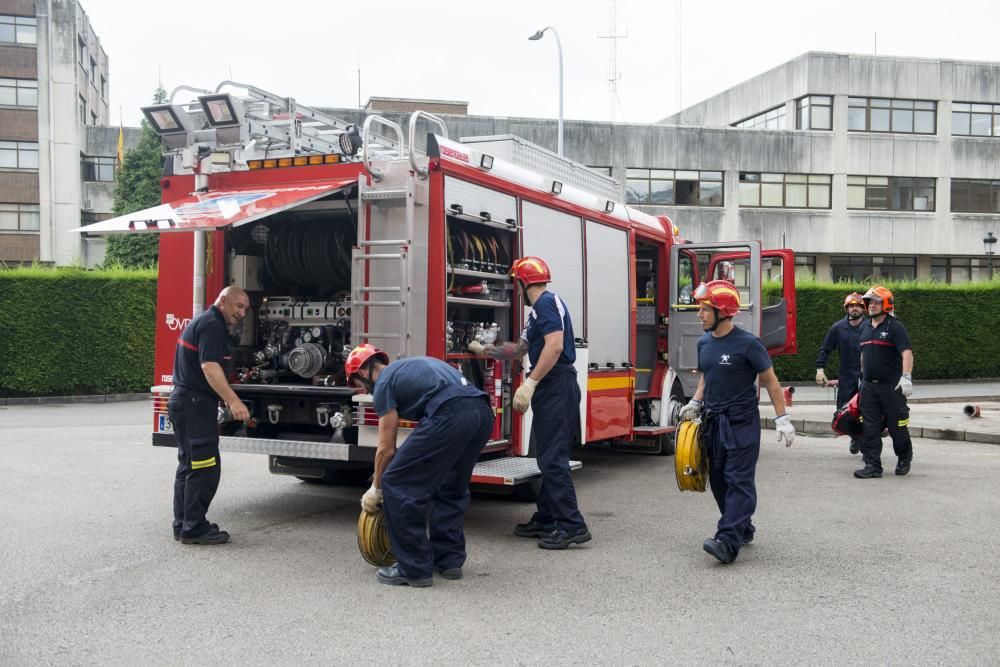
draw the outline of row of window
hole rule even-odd
[[[33,17],[28,17],[0,15],[0,43],[10,43],[28,45],[36,45],[37,41],[37,20]]]
[[[40,227],[39,204],[16,204],[0,203],[0,231],[39,231]]]
[[[116,158],[112,157],[97,157],[83,156],[81,160],[81,177],[83,181],[98,182],[113,182],[115,173],[116,162]]]
[[[628,168],[627,172],[626,191],[626,203],[650,205],[719,206],[723,205],[722,171],[695,171]]]
[[[15,169],[38,169],[38,142],[0,141],[0,168]]]
[[[38,84],[37,80],[0,78],[0,105],[28,107],[35,108],[38,102]]]
[[[913,256],[841,256],[835,255],[830,257],[832,281],[863,282],[877,280],[912,280],[916,278],[917,259]],[[946,283],[961,283],[986,280],[989,276],[989,264],[987,258],[968,257],[931,257],[931,280]],[[816,257],[812,255],[797,255],[795,257],[796,278],[816,275]]]

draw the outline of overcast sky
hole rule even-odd
[[[159,77],[168,92],[182,84],[212,89],[226,78],[252,84],[311,106],[358,107],[358,67],[362,105],[371,96],[431,98],[468,101],[471,115],[558,117],[558,59],[555,41],[549,33],[539,42],[526,39],[536,30],[551,24],[559,32],[564,56],[565,118],[610,121],[609,46],[610,14],[608,0],[445,0],[361,2],[298,0],[289,2],[184,0],[154,3],[124,3],[119,0],[80,0],[110,60],[111,122],[117,124],[121,107],[126,126],[139,124],[139,107],[149,102]],[[653,122],[810,50],[873,53],[888,55],[1000,61],[1000,3],[993,1],[812,1],[700,2],[681,0],[680,97],[678,101],[677,0],[618,0],[617,9],[618,54],[616,121]]]

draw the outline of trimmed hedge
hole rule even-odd
[[[0,270],[0,395],[25,396],[120,393],[148,391],[153,374],[156,285],[156,272],[152,270],[120,270],[85,271],[77,268],[58,268],[30,267]]]
[[[1000,328],[1000,281],[950,285],[928,282],[881,283],[893,292],[896,314],[905,327],[913,344],[915,380],[1000,377],[1000,357],[989,343]],[[844,316],[842,304],[846,296],[854,290],[864,294],[872,284],[824,283],[796,280],[798,354],[774,359],[775,370],[781,382],[814,380],[815,361],[825,334],[833,323]],[[839,367],[839,355],[834,350],[826,366],[828,377],[835,378]]]

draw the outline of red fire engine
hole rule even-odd
[[[691,293],[699,282],[724,277],[739,287],[745,305],[735,323],[761,336],[772,355],[795,353],[794,259],[790,250],[762,251],[757,241],[697,244],[684,241],[669,218],[651,216],[622,204],[620,186],[612,179],[511,135],[450,140],[444,121],[421,111],[410,116],[408,132],[388,119],[369,115],[361,128],[251,86],[226,81],[214,91],[185,90],[201,93],[190,105],[165,104],[142,109],[166,145],[162,205],[81,228],[85,233],[161,233],[153,397],[153,444],[174,445],[166,407],[177,338],[189,319],[226,285],[238,285],[249,292],[252,307],[235,337],[231,382],[253,414],[249,423],[223,423],[221,447],[226,451],[268,454],[271,472],[329,480],[345,469],[372,464],[378,423],[369,399],[345,383],[342,364],[350,347],[368,341],[395,358],[425,354],[448,361],[491,395],[497,419],[472,481],[507,486],[538,480],[530,432],[531,412],[521,415],[508,408],[523,375],[521,366],[473,357],[466,349],[472,339],[485,343],[517,339],[528,310],[506,275],[512,260],[525,255],[543,256],[555,276],[549,287],[569,305],[577,337],[577,375],[581,390],[579,444],[606,443],[619,450],[671,454],[678,411],[696,387],[696,339],[702,334]]]

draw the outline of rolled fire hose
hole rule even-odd
[[[675,448],[675,474],[678,487],[680,491],[690,491],[705,492],[708,475],[708,460],[700,443],[700,421],[683,421],[679,428]]]
[[[358,521],[358,547],[365,561],[374,566],[383,566],[390,565],[396,562],[396,558],[392,552],[385,520],[384,510],[380,507],[376,513],[372,514],[362,511]]]

